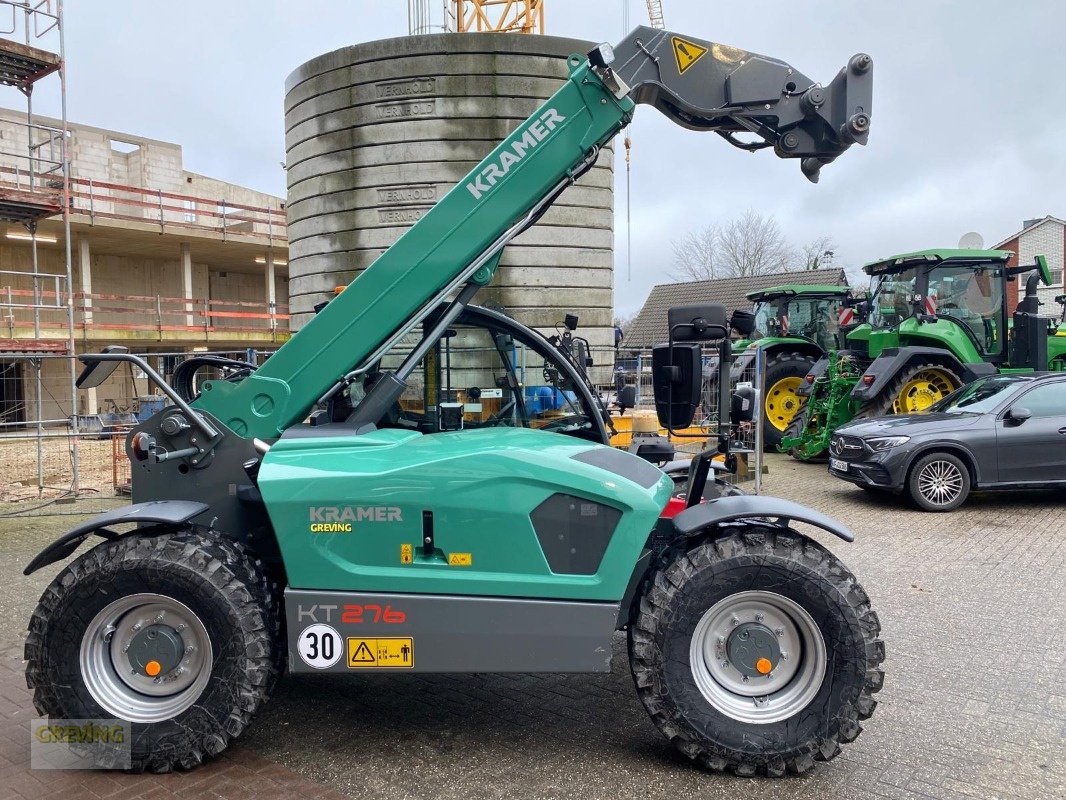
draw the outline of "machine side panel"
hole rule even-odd
[[[601,446],[554,433],[527,429],[490,428],[420,436],[407,431],[384,430],[356,437],[340,435],[332,439],[283,438],[265,456],[258,480],[284,560],[290,588],[618,601],[625,589],[632,567],[670,494],[673,482],[663,474],[654,485],[640,486],[612,467],[584,463],[571,457]],[[536,527],[531,516],[548,499],[562,495],[570,498],[555,532],[538,516]],[[569,552],[560,558],[553,543],[551,565],[540,540],[553,535]],[[626,460],[639,458],[618,452]]]
[[[471,672],[609,672],[611,657],[611,640],[616,628],[619,603],[535,600],[491,597],[330,592],[286,589],[285,596],[290,671],[297,673],[357,673],[361,671]],[[323,637],[332,637],[334,642],[324,645]],[[331,653],[329,658],[321,657],[322,650]]]

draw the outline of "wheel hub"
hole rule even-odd
[[[170,625],[154,624],[143,629],[132,638],[126,656],[133,670],[144,676],[153,678],[161,674],[169,673],[178,666],[185,652],[185,645],[180,635]]]
[[[740,592],[722,599],[706,611],[693,632],[690,648],[690,665],[695,682],[704,698],[719,711],[737,720],[753,723],[769,723],[790,717],[804,707],[817,695],[826,671],[826,647],[818,626],[804,608],[794,601],[775,592],[757,590]]]
[[[763,624],[751,622],[738,625],[729,636],[726,643],[726,652],[729,662],[743,675],[749,678],[760,678],[772,672],[781,661],[781,650],[774,632]]]
[[[211,675],[212,649],[210,638],[204,624],[187,605],[164,595],[144,593],[122,597],[105,606],[89,624],[82,639],[79,656],[80,668],[87,690],[105,710],[119,718],[135,722],[154,722],[171,718],[191,706],[201,694]]]

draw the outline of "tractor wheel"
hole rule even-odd
[[[863,406],[855,418],[866,418],[890,415],[920,413],[950,394],[963,385],[961,378],[951,370],[935,364],[918,364],[903,369],[881,394]]]
[[[842,743],[854,741],[877,706],[873,696],[882,687],[884,650],[879,621],[869,599],[854,577],[826,548],[794,532],[753,525],[742,532],[674,547],[648,582],[629,633],[630,663],[638,693],[656,726],[680,751],[707,769],[748,776],[760,773],[773,777],[810,770],[816,760],[829,760],[838,754]]]
[[[25,649],[28,682],[37,711],[52,718],[117,718],[132,723],[130,768],[135,771],[167,772],[177,767],[188,769],[221,752],[242,732],[266,698],[276,676],[278,640],[276,605],[260,566],[237,543],[215,536],[185,531],[154,536],[129,535],[97,546],[64,569],[45,591],[31,619]]]
[[[808,425],[808,410],[805,406],[793,419],[786,431],[783,438],[796,438],[801,437]],[[825,463],[827,460],[827,456],[824,451],[808,456],[801,454],[797,448],[793,447],[788,452],[791,457],[806,463]]]
[[[764,431],[764,449],[771,452],[776,452],[789,425],[807,402],[804,398],[795,393],[814,366],[814,358],[800,353],[790,352],[773,355],[767,361],[765,372]]]
[[[970,491],[971,481],[968,467],[957,457],[948,453],[938,452],[924,456],[914,463],[909,472],[907,484],[907,492],[914,503],[922,510],[934,512],[945,512],[954,510],[965,501]]]

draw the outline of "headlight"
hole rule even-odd
[[[874,438],[865,440],[867,445],[875,452],[880,452],[900,445],[910,440],[908,436],[891,436]]]

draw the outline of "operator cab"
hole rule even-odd
[[[426,434],[466,429],[521,427],[561,433],[596,442],[606,442],[603,420],[574,361],[539,334],[501,313],[477,306],[467,306],[436,340],[406,380],[406,387],[373,423],[376,428],[399,428]],[[437,324],[439,315],[431,315],[348,385],[347,389],[330,399],[327,410],[312,417],[312,425],[331,423],[347,428],[375,383],[396,370]],[[581,363],[587,366],[587,356],[581,356]]]

